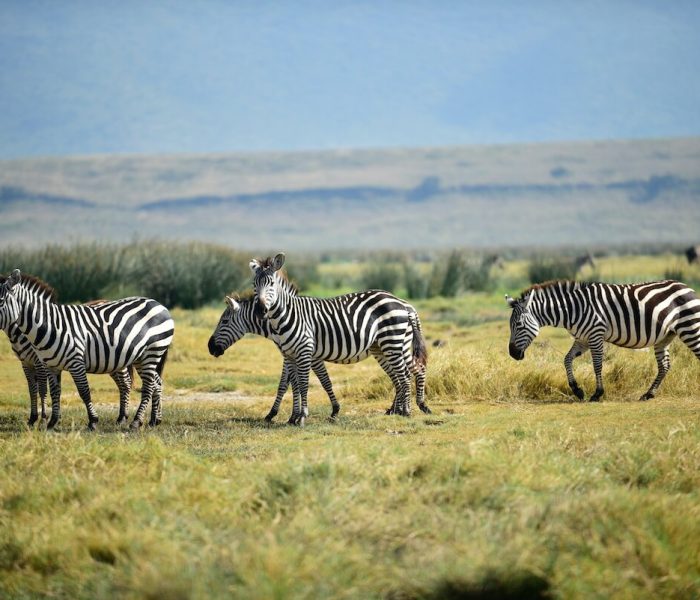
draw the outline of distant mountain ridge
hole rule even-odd
[[[700,138],[689,139],[503,146],[154,157],[94,157],[0,161],[0,235],[4,243],[28,245],[69,240],[121,240],[132,236],[208,240],[242,248],[273,248],[302,249],[538,245],[692,241],[700,236]]]

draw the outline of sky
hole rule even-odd
[[[143,154],[382,147],[408,147],[525,142],[700,136],[700,1],[544,1],[500,0],[476,2],[451,0],[293,1],[70,1],[0,0],[0,158],[105,154]]]

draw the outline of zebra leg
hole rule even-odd
[[[60,419],[60,407],[61,385],[61,381],[62,371],[53,372],[55,371],[49,371],[49,385],[52,405],[51,416],[47,424],[47,429],[49,430],[53,429]]]
[[[152,397],[152,402],[151,417],[149,422],[149,426],[152,427],[158,426],[162,421],[162,407],[161,403],[162,391],[162,379],[156,372],[154,375],[154,383]]]
[[[73,366],[68,369],[74,381],[80,396],[84,403],[88,414],[88,430],[95,430],[98,422],[98,418],[93,405],[86,372],[83,363]]]
[[[410,416],[410,379],[404,364],[399,364],[399,362],[381,353],[377,354],[373,354],[382,368],[391,379],[395,389],[395,396],[391,407],[384,413],[388,415],[399,414],[405,416]],[[408,403],[406,399],[407,394],[409,396]]]
[[[284,358],[282,370],[275,400],[269,412],[265,417],[266,422],[271,422],[278,413],[283,398],[289,386],[291,376],[290,372],[291,368],[287,358]]]
[[[294,410],[288,424],[303,426],[308,415],[308,408],[307,403],[309,375],[311,364],[311,352],[304,352],[303,356],[297,356],[294,365],[294,370],[296,375],[295,380],[297,385],[299,401],[295,397],[294,406]]]
[[[30,415],[28,421],[28,426],[32,427],[38,419],[37,396],[37,382],[36,371],[32,365],[22,363],[22,367],[26,378],[30,400]]]
[[[119,413],[116,424],[120,425],[126,422],[128,418],[128,407],[132,381],[126,368],[123,370],[111,373],[110,376],[116,384],[119,391],[120,398],[119,407]]]
[[[412,369],[414,373],[416,389],[416,401],[417,405],[422,412],[426,414],[431,414],[432,412],[425,402],[426,365],[421,365],[419,366],[413,366]]]
[[[584,400],[584,393],[575,379],[573,372],[573,360],[580,356],[588,350],[588,345],[583,341],[575,340],[572,346],[565,356],[564,363],[566,371],[568,383],[575,396],[580,400]]]
[[[324,363],[320,360],[313,363],[312,368],[323,388],[327,394],[331,403],[332,411],[329,419],[334,422],[340,410],[340,406],[335,396],[332,388],[332,384]]]
[[[47,388],[49,373],[44,364],[40,362],[35,367],[36,378],[37,382],[38,392],[41,403],[41,416],[42,420],[47,420],[46,406]]]
[[[594,372],[596,380],[596,389],[589,401],[594,402],[599,401],[604,392],[602,377],[602,368],[604,349],[604,341],[602,337],[593,341],[589,339],[589,346],[591,354]]]
[[[136,369],[142,381],[141,392],[141,400],[136,412],[130,425],[130,429],[137,429],[142,426],[146,409],[153,395],[154,389],[156,382],[154,366],[143,367],[139,365]]]
[[[657,361],[658,372],[656,377],[648,391],[640,397],[639,401],[645,401],[654,397],[661,383],[670,369],[670,357],[668,349],[669,341],[665,341],[661,344],[654,345],[656,363]]]

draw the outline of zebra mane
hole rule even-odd
[[[246,302],[251,300],[254,298],[255,294],[254,290],[249,289],[243,292],[232,292],[228,295],[238,302]]]
[[[57,302],[58,295],[55,289],[39,278],[35,276],[23,273],[21,275],[21,279],[20,283],[25,285],[26,288],[53,303]],[[9,276],[0,276],[0,284],[4,283]]]
[[[535,290],[546,290],[556,286],[563,287],[570,291],[580,287],[584,283],[571,280],[551,280],[545,282],[533,285],[523,291],[520,298],[522,300]]]
[[[288,279],[287,273],[280,270],[276,272],[279,278],[281,287],[296,297],[299,293],[299,287],[293,282]]]

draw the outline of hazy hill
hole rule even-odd
[[[246,249],[274,248],[295,249],[550,245],[643,242],[688,242],[700,239],[700,138],[670,140],[598,142],[407,149],[174,156],[110,156],[0,161],[0,233],[3,245],[19,243],[35,245],[55,241],[151,237],[211,240]]]

